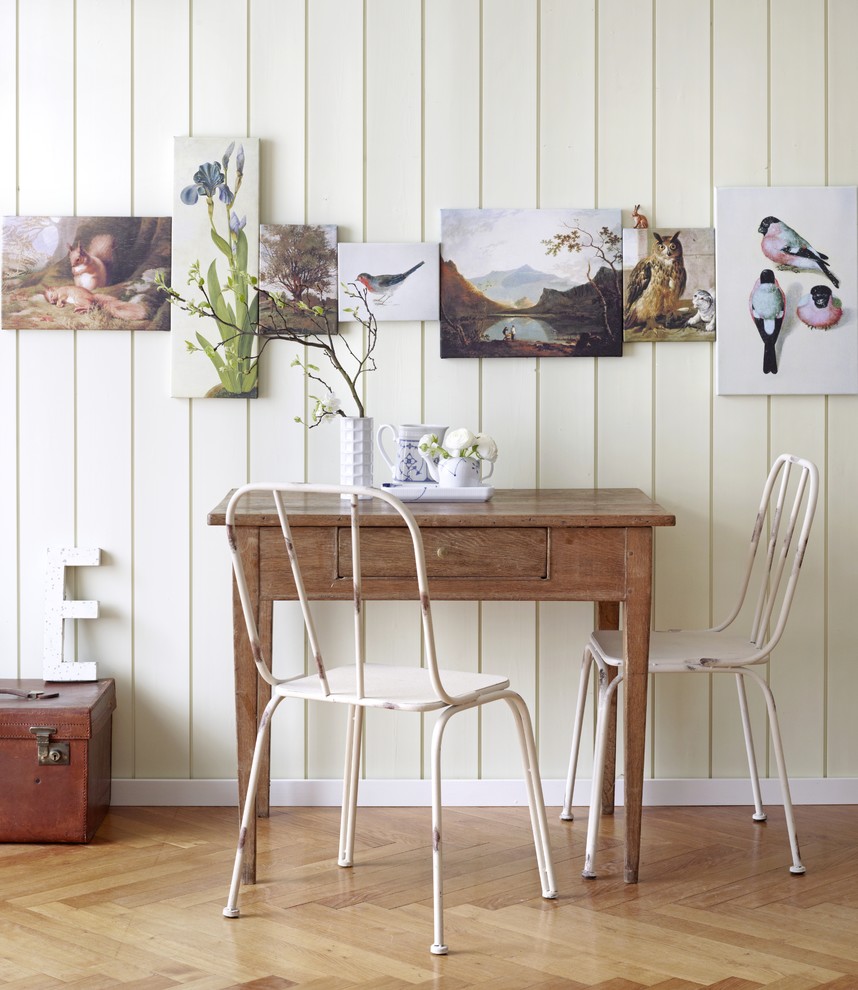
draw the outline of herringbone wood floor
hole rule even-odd
[[[858,982],[858,807],[804,807],[796,809],[807,875],[790,877],[787,841],[781,811],[772,807],[768,824],[754,825],[748,808],[645,808],[642,878],[637,887],[622,884],[621,813],[604,823],[599,880],[581,880],[585,818],[565,825],[549,810],[560,898],[546,903],[539,895],[526,809],[455,809],[445,813],[447,958],[431,957],[431,873],[427,809],[359,809],[356,868],[336,867],[338,812],[334,809],[277,809],[260,827],[259,884],[244,889],[240,920],[222,918],[237,817],[233,809],[116,808],[89,846],[0,845],[0,987],[18,990],[169,990],[278,990],[289,987],[329,990],[490,987],[494,990],[636,990],[643,987],[661,990],[856,990]]]

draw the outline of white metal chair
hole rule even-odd
[[[245,485],[234,493],[226,510],[226,529],[230,544],[236,583],[259,676],[271,685],[272,696],[261,718],[255,746],[228,901],[223,913],[231,919],[239,916],[238,901],[245,836],[253,814],[261,759],[273,712],[285,697],[348,705],[350,726],[347,731],[338,864],[344,867],[352,866],[364,708],[370,707],[397,711],[422,712],[439,711],[431,746],[434,931],[433,954],[447,954],[443,931],[443,896],[440,758],[443,733],[450,718],[457,713],[496,701],[506,701],[512,713],[521,747],[542,896],[555,899],[556,893],[542,789],[530,716],[524,700],[510,688],[506,676],[438,669],[422,537],[412,514],[400,500],[381,489],[297,483]],[[397,666],[367,662],[364,653],[364,612],[361,585],[361,516],[359,500],[369,498],[384,503],[400,516],[410,534],[416,569],[415,596],[421,604],[425,666]],[[303,614],[307,638],[316,669],[309,675],[278,680],[263,654],[240,555],[232,534],[237,503],[250,492],[269,492],[275,504]],[[349,497],[354,608],[354,655],[346,665],[328,667],[324,661],[289,524],[284,495],[315,493]]]
[[[710,629],[657,631],[650,636],[649,672],[734,674],[736,681],[755,808],[754,821],[765,821],[744,681],[749,677],[761,687],[766,703],[792,855],[791,874],[805,873],[799,850],[775,702],[768,683],[753,666],[766,663],[783,634],[799,576],[818,497],[818,470],[811,461],[785,454],[776,459],[767,478],[751,536],[745,571],[735,607],[725,621]],[[571,807],[591,663],[599,668],[599,692],[593,776],[583,877],[595,877],[595,850],[600,818],[603,778],[611,704],[622,678],[623,644],[621,631],[595,631],[586,646],[582,663],[562,819],[572,821]],[[759,574],[760,582],[749,635],[730,629],[741,612],[754,572]],[[619,668],[616,677],[609,681],[608,667]],[[764,546],[765,556],[757,551]]]

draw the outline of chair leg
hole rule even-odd
[[[238,901],[246,836],[252,817],[256,812],[256,796],[260,767],[265,743],[273,714],[283,697],[275,696],[268,703],[263,713],[258,730],[241,821],[236,855],[227,904],[223,911],[223,915],[228,918],[239,918]]]
[[[608,683],[606,670],[600,667],[599,674],[600,683],[596,738],[593,766],[593,773],[585,854],[585,861],[582,877],[592,879],[596,877],[595,869],[596,849],[601,812],[603,782],[611,701],[623,677],[620,673]]]
[[[783,748],[776,707],[771,689],[764,679],[756,672],[746,668],[742,674],[753,678],[759,684],[766,701],[774,752],[781,785],[784,811],[793,862],[789,872],[798,875],[806,873],[805,868],[801,861],[793,810]]]
[[[740,710],[749,768],[749,772],[755,808],[755,812],[753,816],[753,821],[765,821],[767,816],[763,808],[759,777],[752,731],[750,721],[747,698],[743,676],[737,673],[736,678]]]
[[[547,820],[535,742],[529,711],[523,699],[514,692],[505,692],[505,698],[514,716],[520,744],[536,855],[542,889],[542,896],[547,899],[557,898],[557,891],[550,848]]]
[[[540,879],[544,897],[554,899],[557,895],[548,835],[548,828],[533,731],[528,709],[522,698],[513,691],[503,690],[459,706],[445,708],[438,717],[433,731],[431,747],[433,876],[434,938],[429,952],[436,955],[447,955],[448,947],[444,942],[443,919],[443,855],[441,781],[441,748],[444,731],[451,715],[498,700],[506,700],[510,706],[518,732],[523,758],[531,821]]]
[[[584,650],[580,673],[571,751],[563,807],[560,818],[565,821],[573,821],[574,817],[571,809],[575,782],[576,778],[579,753],[590,673],[593,662],[589,647]]]
[[[353,866],[356,812],[357,805],[364,711],[363,706],[349,706],[349,719],[346,732],[346,742],[339,847],[338,866],[349,867]]]
[[[434,941],[430,948],[430,952],[435,955],[447,955],[448,947],[444,942],[443,919],[443,874],[442,829],[441,774],[441,747],[443,734],[450,717],[459,709],[449,708],[443,711],[437,720],[433,731],[431,749],[432,822],[433,882]]]

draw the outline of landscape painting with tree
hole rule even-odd
[[[318,321],[313,319],[313,307],[321,307],[331,327],[335,330],[337,322],[337,225],[279,225],[261,224],[260,229],[260,323],[264,333],[266,326],[279,326],[277,316],[297,333],[313,333],[318,331]],[[281,304],[278,308],[272,300],[272,294]]]
[[[2,293],[4,328],[11,329],[170,330],[170,305],[158,288],[158,281],[170,279],[171,218],[21,216],[3,218]]]
[[[620,356],[622,352],[622,237],[621,210],[558,209],[441,210],[441,357],[540,357]]]

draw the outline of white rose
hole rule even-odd
[[[459,428],[449,432],[445,436],[444,446],[451,455],[456,456],[463,456],[462,451],[467,448],[473,446],[476,438],[472,432],[465,428]]]
[[[480,458],[491,462],[495,462],[498,455],[498,451],[496,443],[493,438],[486,434],[478,433],[475,438],[476,452]]]
[[[440,457],[445,457],[449,456],[445,450],[439,445],[437,436],[434,434],[425,434],[420,439],[418,443],[418,448],[426,459],[436,460]]]

